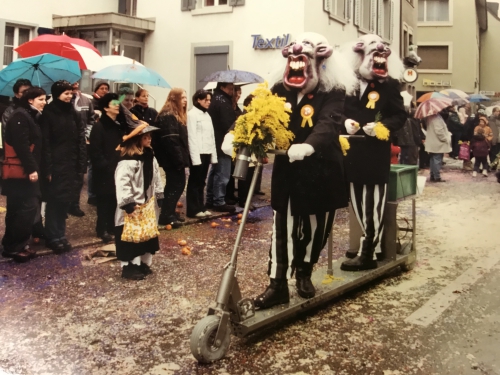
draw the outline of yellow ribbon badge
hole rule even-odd
[[[305,127],[306,123],[311,127],[313,126],[312,117],[314,114],[314,108],[310,105],[306,105],[301,108],[301,112],[302,120],[301,127]]]
[[[375,109],[375,104],[379,99],[380,97],[378,92],[374,91],[373,91],[368,94],[368,96],[369,102],[367,103],[366,108],[371,109]]]

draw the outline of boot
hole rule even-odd
[[[357,251],[353,251],[349,250],[347,252],[346,250],[345,256],[346,258],[351,259],[355,258],[357,255]]]
[[[313,265],[304,263],[296,268],[296,286],[298,294],[303,298],[309,299],[315,296],[315,289],[313,285],[311,279]]]
[[[340,269],[346,271],[357,271],[373,269],[377,268],[377,261],[373,259],[373,254],[369,254],[366,252],[362,252],[361,256],[357,256],[353,259],[350,259],[342,263]]]
[[[254,305],[256,309],[266,309],[276,305],[287,303],[289,302],[289,294],[287,280],[285,279],[274,279],[270,278],[270,284],[263,293],[258,296],[254,299]]]
[[[142,271],[140,266],[138,265],[133,264],[129,262],[129,264],[125,265],[122,269],[122,273],[121,277],[126,279],[133,280],[142,280],[145,278],[145,274]]]

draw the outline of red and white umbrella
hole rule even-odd
[[[87,69],[96,71],[101,69],[104,63],[101,55],[95,47],[86,41],[81,39],[68,37],[67,35],[56,35],[46,34],[38,37],[19,46],[15,51],[22,57],[30,57],[45,53],[49,53],[67,58],[73,60],[78,61],[80,69],[84,70]]]
[[[419,105],[417,109],[414,117],[421,119],[433,115],[438,114],[442,110],[452,105],[453,103],[452,99],[441,97],[439,98],[432,98],[425,101]]]

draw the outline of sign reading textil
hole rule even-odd
[[[259,34],[250,35],[253,39],[253,49],[277,49],[285,47],[289,42],[290,38],[290,34],[283,34],[283,37],[278,36],[275,38],[270,39],[264,38]]]

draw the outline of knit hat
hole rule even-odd
[[[107,82],[103,80],[97,82],[94,88],[94,92],[95,92],[101,87],[99,86],[106,85],[108,87],[108,91],[110,87],[108,82]]]
[[[56,81],[51,87],[51,93],[54,99],[58,99],[61,94],[67,90],[72,91],[72,86],[69,82],[64,80],[59,80],[61,81]]]

